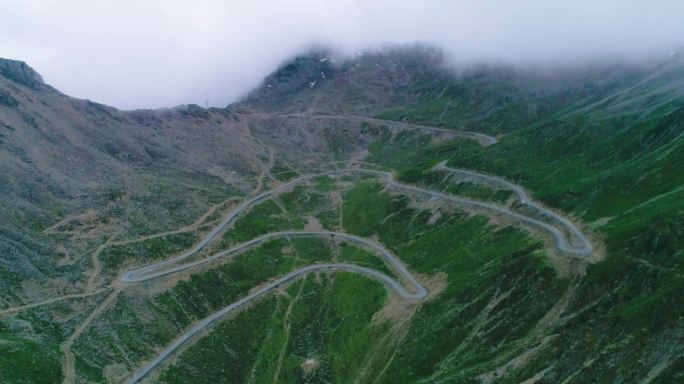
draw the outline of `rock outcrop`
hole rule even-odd
[[[41,75],[23,61],[4,59],[0,59],[0,74],[5,77],[17,83],[31,88],[37,90],[41,90],[46,88],[46,86]]]

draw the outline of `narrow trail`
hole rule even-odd
[[[66,300],[74,299],[83,298],[96,295],[101,293],[110,289],[112,289],[108,287],[103,288],[95,291],[90,292],[86,292],[78,294],[74,294],[66,295],[42,301],[38,302],[15,307],[0,310],[0,316],[11,314],[20,311],[41,306],[47,305]]]
[[[95,216],[95,211],[91,210],[86,212],[70,215],[42,231],[47,234],[56,233],[62,233],[66,231],[59,231],[58,228],[64,225],[70,221],[85,218],[91,218]]]
[[[257,178],[257,185],[252,194],[260,193],[263,188],[264,183],[264,179],[267,177],[272,179],[273,177],[271,173],[271,169],[272,169],[275,163],[275,153],[274,149],[267,145],[262,143],[263,146],[268,149],[269,154],[269,158],[268,162],[266,166],[262,171]]]
[[[126,245],[171,235],[194,231],[195,230],[200,229],[213,223],[215,221],[205,222],[207,218],[222,206],[230,202],[235,201],[240,199],[240,197],[231,197],[223,201],[212,206],[192,223],[186,226],[179,228],[173,230],[146,235],[132,239],[112,241],[109,246],[115,246]]]
[[[287,347],[289,343],[291,324],[290,316],[295,303],[298,301],[301,296],[305,282],[301,282],[298,291],[296,295],[290,302],[284,316],[284,323],[283,325],[285,337],[283,344],[278,356],[276,368],[273,378],[273,383],[277,383],[280,373],[283,361]]]
[[[74,342],[85,330],[90,324],[95,319],[116,299],[121,291],[119,288],[110,293],[105,299],[74,331],[71,335],[60,347],[64,355],[63,369],[64,375],[63,384],[75,384],[75,357],[71,349]]]
[[[50,299],[0,310],[0,316],[17,312],[23,310],[51,304],[57,302],[66,300],[82,298],[98,294],[111,288],[105,287],[96,291],[96,280],[101,272],[101,264],[99,260],[99,256],[107,247],[131,244],[169,235],[187,232],[207,226],[213,223],[213,221],[204,223],[207,217],[216,211],[220,206],[240,198],[232,197],[211,207],[204,213],[193,223],[185,227],[170,231],[148,235],[133,239],[125,240],[114,240],[116,235],[111,236],[107,241],[96,248],[91,254],[91,262],[94,268],[87,278],[86,287],[83,293],[65,295]],[[62,220],[60,223],[78,216],[82,216],[85,214],[81,214]]]
[[[90,274],[87,280],[86,285],[85,292],[89,293],[94,291],[97,284],[97,280],[101,273],[102,269],[101,264],[99,259],[99,255],[108,247],[112,244],[113,240],[117,236],[116,234],[111,236],[102,244],[91,254],[91,262],[93,269]]]
[[[306,114],[282,113],[241,113],[240,116],[263,118],[293,118],[316,119],[339,120],[366,122],[376,124],[383,124],[405,129],[418,130],[422,130],[426,131],[451,134],[458,137],[474,140],[485,146],[494,144],[499,141],[495,138],[488,135],[476,132],[454,130],[396,121],[379,119],[370,117],[351,115]]]
[[[255,378],[258,369],[263,362],[264,364],[264,353],[267,345],[271,342],[275,328],[269,328],[269,329],[259,349],[257,356],[252,364],[249,375],[245,381],[245,384],[252,384],[255,382]],[[276,295],[276,302],[275,307],[268,320],[268,321],[273,322],[276,318],[280,311],[282,303],[285,300],[284,297],[290,297],[284,290],[281,295]]]

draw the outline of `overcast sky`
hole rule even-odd
[[[574,62],[607,56],[635,58],[651,55],[666,55],[673,49],[684,45],[684,0],[377,0],[156,0],[0,0],[0,57],[24,60],[38,70],[50,84],[68,94],[123,108],[162,107],[190,103],[224,106],[249,90],[285,59],[314,44],[331,46],[346,53],[380,46],[385,43],[430,42],[443,47],[456,62],[497,60],[521,64],[531,63]]]

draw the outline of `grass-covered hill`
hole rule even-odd
[[[309,275],[256,302],[194,338],[146,380],[167,383],[319,383],[326,382],[427,383],[672,383],[684,380],[684,58],[677,53],[644,63],[604,62],[565,68],[517,68],[501,64],[469,66],[455,71],[436,48],[415,46],[340,58],[321,50],[287,61],[244,99],[224,109],[184,106],[166,110],[123,111],[59,94],[24,63],[0,59],[0,383],[122,382],[191,325],[275,277],[302,266],[322,262],[346,262],[394,273],[370,250],[337,239],[277,238],[235,256],[175,275],[128,287],[116,281],[126,269],[171,257],[192,246],[243,199],[305,174],[348,166],[392,170],[402,182],[514,207],[509,193],[486,184],[448,179],[433,169],[436,163],[499,175],[522,185],[537,201],[575,221],[597,246],[589,262],[557,253],[544,235],[498,216],[387,188],[380,178],[355,175],[314,178],[251,208],[209,245],[208,254],[274,231],[325,229],[374,239],[399,257],[431,292],[426,302],[410,303],[364,276],[347,273]],[[405,129],[354,115],[497,135],[498,143],[489,146],[434,133]],[[311,115],[339,115],[349,119],[328,119]]]

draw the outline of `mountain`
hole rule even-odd
[[[160,110],[123,111],[59,93],[23,62],[0,59],[0,287],[0,382],[124,382],[202,320],[286,273],[322,263],[343,263],[374,269],[406,285],[407,279],[377,246],[394,256],[429,294],[416,302],[359,273],[319,271],[285,283],[195,335],[143,379],[167,383],[251,382],[668,383],[684,379],[684,147],[684,59],[680,53],[642,63],[601,62],[562,68],[525,68],[485,63],[455,69],[436,48],[418,45],[341,57],[325,50],[311,51],[284,63],[243,99],[223,109],[190,105]],[[570,239],[568,228],[516,196],[519,192],[495,177],[521,185],[535,203],[575,224],[594,246],[590,255],[570,255],[560,250],[546,231],[517,218],[521,215],[548,223]],[[198,266],[138,283],[122,282],[124,272],[180,255]],[[255,239],[287,231],[325,232],[325,236],[277,235],[206,263],[204,259]],[[476,137],[462,130],[493,135],[492,143],[463,139]],[[444,195],[465,197],[476,204],[445,200]],[[397,184],[388,183],[382,172],[392,171]],[[482,208],[482,203],[504,207],[505,212]],[[490,177],[457,173],[461,168]],[[433,193],[415,192],[402,184]],[[184,253],[202,244],[200,252]]]

